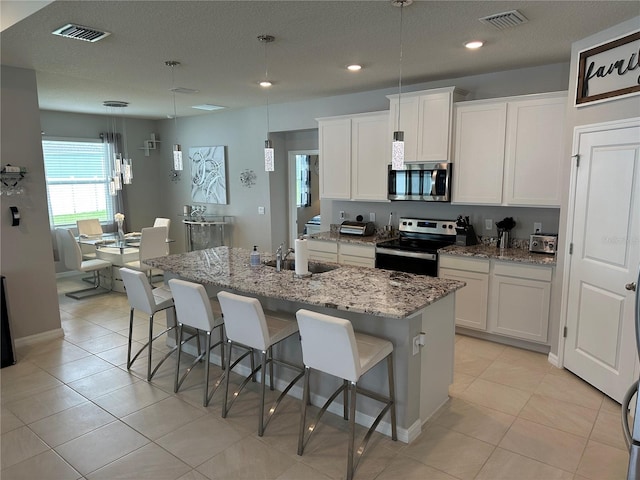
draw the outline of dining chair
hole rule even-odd
[[[166,255],[170,255],[169,241],[168,243],[171,220],[167,218],[157,217],[154,221],[153,227],[161,227],[163,226],[167,228],[167,239],[165,247],[166,251]]]
[[[392,440],[397,440],[396,416],[393,366],[393,344],[388,340],[354,331],[352,324],[349,320],[302,309],[296,313],[300,333],[304,367],[304,380],[298,443],[298,455],[302,455],[304,448],[320,418],[342,391],[343,395],[343,417],[349,421],[349,435],[346,479],[351,480],[372,434],[386,413],[390,412]],[[309,426],[306,426],[306,411],[310,396],[309,381],[311,368],[342,379],[342,384],[325,403]],[[355,421],[357,392],[380,402],[384,405],[365,435],[359,447],[355,450]],[[385,359],[387,360],[388,382],[388,397],[358,386],[361,377]]]
[[[258,425],[258,435],[262,436],[267,425],[275,413],[281,401],[297,381],[302,377],[304,372],[301,367],[280,359],[273,359],[273,346],[298,333],[298,327],[296,321],[270,314],[266,315],[258,299],[222,291],[217,294],[224,318],[227,341],[229,347],[226,358],[226,372],[224,400],[221,417],[226,418],[228,412],[238,395],[251,379],[255,381],[256,375],[259,371],[261,376],[259,418]],[[231,364],[231,348],[238,345],[247,347],[261,352],[262,356],[260,365],[256,367],[252,366],[252,370],[245,378],[237,390],[229,401],[229,380],[232,369],[237,362]],[[273,363],[293,369],[298,374],[287,384],[270,409],[266,417],[264,412],[267,365],[269,366],[270,390],[274,390]]]
[[[91,219],[84,219],[76,221],[77,230],[80,237],[99,237],[103,234],[103,230],[99,220],[100,219],[95,218]],[[95,246],[81,243],[80,247],[82,251],[84,259],[93,259],[97,258],[96,250]]]
[[[166,247],[167,241],[167,227],[149,227],[141,229],[141,234],[139,250],[139,256],[138,260],[125,263],[124,267],[140,271],[146,273],[150,283],[154,274],[162,275],[162,271],[154,269],[144,263],[144,260],[165,256],[167,255]]]
[[[69,270],[74,270],[82,272],[92,272],[93,276],[93,286],[88,288],[82,289],[76,291],[68,292],[64,295],[78,300],[104,293],[107,293],[111,290],[101,286],[99,271],[109,268],[112,281],[112,275],[111,271],[112,263],[108,261],[100,259],[93,259],[83,260],[82,251],[71,230],[68,229],[58,228],[56,234],[59,249],[61,250],[64,263]]]

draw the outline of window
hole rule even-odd
[[[42,141],[50,222],[53,227],[75,224],[77,219],[97,218],[102,222],[112,222],[114,214],[114,203],[109,193],[110,164],[107,144],[100,140],[82,139],[46,139]]]
[[[308,155],[296,155],[296,189],[297,207],[307,207],[311,205],[310,176],[310,164]]]

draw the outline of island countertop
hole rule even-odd
[[[413,314],[464,286],[464,282],[386,270],[333,264],[337,269],[303,278],[296,277],[292,271],[277,272],[275,268],[263,264],[273,256],[262,253],[262,262],[260,266],[250,267],[250,250],[226,247],[217,247],[151,259],[143,262],[153,267],[173,273],[185,279],[206,285],[210,284],[251,294],[382,317],[395,318],[405,318]]]

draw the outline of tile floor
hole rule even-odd
[[[163,366],[150,384],[144,380],[144,362],[139,362],[130,373],[126,369],[126,342],[128,330],[128,305],[125,295],[114,293],[77,302],[60,294],[60,309],[65,338],[18,349],[19,363],[1,370],[1,479],[172,479],[190,480],[245,479],[311,480],[344,478],[346,457],[346,433],[343,419],[329,415],[301,457],[296,456],[298,400],[287,398],[262,439],[256,433],[257,394],[250,390],[239,397],[227,419],[221,419],[219,391],[208,408],[202,408],[198,372],[178,394],[172,392],[172,360]],[[451,399],[424,428],[421,436],[409,446],[376,434],[356,473],[356,479],[510,480],[514,479],[621,480],[626,478],[627,454],[621,432],[619,405],[569,372],[552,367],[543,355],[462,336],[456,338],[455,382],[450,389]],[[137,317],[133,337],[140,341],[146,336],[145,317]],[[74,279],[59,280],[60,293],[76,287]]]

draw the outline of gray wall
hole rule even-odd
[[[569,76],[569,99],[567,107],[566,124],[565,156],[567,160],[563,166],[563,176],[566,187],[563,194],[560,221],[560,227],[561,237],[559,243],[559,251],[557,257],[556,277],[562,279],[565,273],[564,269],[567,253],[566,248],[566,236],[569,228],[568,219],[569,192],[571,165],[570,160],[573,150],[573,137],[575,127],[610,121],[632,118],[640,116],[640,95],[575,108],[574,104],[577,85],[577,71],[580,51],[625,35],[640,29],[640,16],[572,44],[572,51],[571,70]],[[557,282],[552,293],[552,317],[558,321],[550,326],[550,336],[553,354],[558,354],[558,347],[560,335],[560,324],[566,312],[561,312],[562,282]]]
[[[48,332],[53,335],[62,335],[56,287],[51,235],[49,225],[41,141],[41,133],[35,71],[1,66],[1,156],[3,165],[8,163],[26,167],[28,172],[23,183],[27,193],[20,196],[0,196],[1,226],[0,230],[1,248],[0,267],[2,275],[6,276],[9,314],[14,338],[20,338]],[[12,227],[9,206],[17,206],[21,214],[20,226]]]

